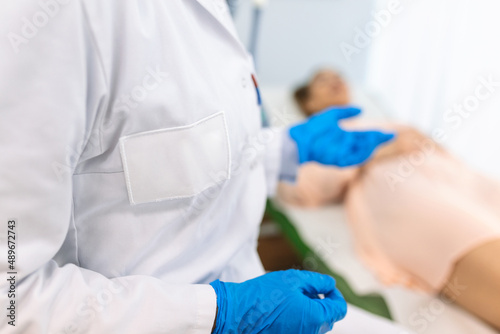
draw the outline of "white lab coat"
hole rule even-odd
[[[261,130],[256,92],[250,76],[254,71],[252,60],[238,39],[224,0],[23,0],[3,3],[0,13],[0,114],[0,304],[0,332],[30,334],[109,333],[132,334],[168,333],[207,334],[211,332],[216,310],[216,295],[208,283],[218,278],[227,281],[243,281],[264,273],[255,248],[266,196],[274,191],[280,167],[281,133],[273,130]],[[360,323],[381,333],[401,333],[397,329],[354,310],[338,329],[356,334]],[[9,220],[16,220],[16,259],[12,270],[7,261],[7,228]],[[6,305],[15,299],[16,314],[15,327],[8,324]],[[8,297],[10,286],[6,280],[13,269],[16,273],[15,298]]]
[[[24,0],[4,3],[0,13],[0,152],[1,306],[7,303],[6,233],[8,220],[14,218],[17,223],[16,265],[16,327],[9,326],[3,311],[0,317],[0,333],[211,333],[216,308],[216,295],[208,283],[218,278],[229,281],[243,281],[264,273],[255,249],[259,224],[264,210],[266,194],[274,185],[266,186],[266,178],[276,181],[279,167],[279,132],[262,133],[256,92],[250,76],[254,71],[251,58],[237,38],[224,0]]]

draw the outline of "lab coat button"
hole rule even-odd
[[[247,88],[248,84],[248,82],[247,78],[243,76],[241,80],[241,84],[243,88]]]

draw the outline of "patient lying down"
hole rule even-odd
[[[452,301],[475,314],[496,328],[500,329],[500,214],[500,184],[477,173],[470,169],[428,138],[414,129],[406,126],[385,124],[383,128],[398,132],[397,139],[379,150],[368,163],[359,168],[339,169],[312,163],[304,164],[300,169],[296,183],[281,183],[277,194],[282,200],[296,205],[312,207],[335,202],[343,202],[359,255],[385,284],[401,284],[411,288],[442,294]],[[349,104],[349,92],[346,84],[334,71],[320,71],[308,85],[298,90],[295,96],[302,110],[309,116],[332,105]],[[365,125],[355,124],[344,124],[344,128],[357,128]]]

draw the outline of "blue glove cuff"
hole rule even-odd
[[[307,129],[307,123],[305,124],[301,124],[291,127],[288,131],[289,136],[295,141],[297,147],[297,151],[299,160],[299,164],[302,164],[311,160],[310,156],[310,142],[312,141],[311,134]]]
[[[226,322],[227,316],[227,291],[224,283],[219,280],[216,280],[209,284],[214,288],[217,298],[217,308],[216,325],[214,329],[213,334],[224,334],[224,326]]]

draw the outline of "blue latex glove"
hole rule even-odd
[[[313,116],[308,121],[290,128],[289,134],[297,144],[300,163],[311,161],[315,161],[327,165],[332,165],[340,167],[344,167],[362,164],[369,158],[377,147],[395,137],[394,133],[385,133],[378,131],[344,131],[338,124],[339,120],[356,116],[361,113],[361,109],[350,107],[333,107]]]
[[[232,334],[240,333],[251,334],[258,333],[281,334],[312,334],[325,333],[331,330],[334,323],[344,318],[347,311],[347,304],[339,291],[335,288],[335,280],[329,276],[311,272],[294,270],[289,270],[270,273],[242,283],[226,283],[218,280],[211,283],[217,295],[217,304],[218,308],[216,326],[213,333],[218,334]],[[318,294],[322,294],[326,297],[320,300]]]

